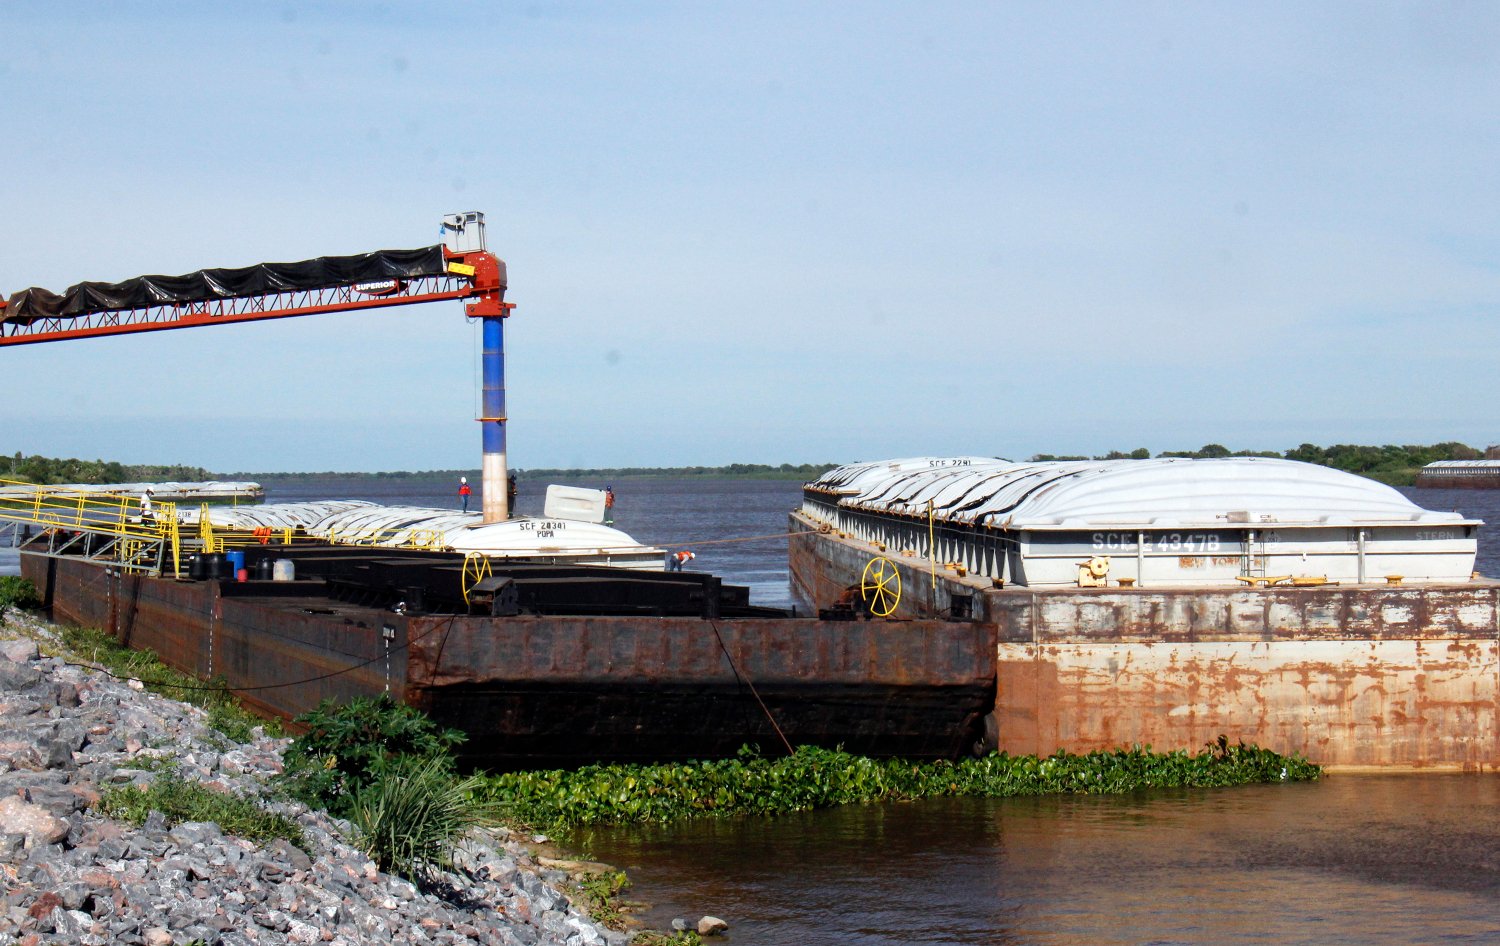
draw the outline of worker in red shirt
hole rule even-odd
[[[467,482],[467,478],[461,475],[458,494],[462,502],[463,512],[467,514],[469,499],[472,493],[471,488]]]
[[[605,516],[604,523],[607,525],[612,525],[614,520],[612,511],[615,504],[615,497],[612,486],[606,486],[604,501],[605,509]]]

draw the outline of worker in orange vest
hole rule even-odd
[[[696,558],[695,553],[688,550],[684,550],[673,553],[668,553],[666,561],[666,571],[682,571],[684,564]]]
[[[467,513],[469,498],[472,493],[471,488],[467,482],[467,478],[461,475],[458,493],[461,499],[464,513]]]
[[[612,486],[606,486],[604,501],[605,509],[605,516],[604,523],[607,525],[612,525],[614,520],[612,511],[615,504],[615,497]]]

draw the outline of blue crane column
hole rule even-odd
[[[482,425],[482,510],[484,523],[502,522],[510,517],[505,425],[506,419],[504,369],[503,322],[515,306],[504,301],[506,282],[505,264],[489,253],[479,250],[450,255],[449,271],[469,275],[473,280],[473,300],[465,306],[467,316],[481,320],[483,341],[482,364],[482,408],[479,420]],[[482,246],[482,223],[477,233]]]
[[[482,318],[483,347],[482,362],[482,415],[480,419],[483,426],[482,444],[483,448],[482,475],[483,521],[487,523],[504,521],[510,517],[506,447],[503,324],[505,315],[495,315]]]

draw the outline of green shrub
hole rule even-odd
[[[118,786],[104,789],[97,807],[106,816],[141,825],[153,809],[162,812],[170,826],[183,822],[214,822],[227,834],[259,842],[283,838],[299,846],[305,844],[300,828],[291,820],[267,811],[254,800],[215,791],[199,783],[187,780],[172,772],[163,772],[148,787]]]
[[[351,818],[356,834],[355,843],[383,869],[417,882],[425,879],[433,868],[451,868],[454,844],[472,828],[496,824],[493,807],[476,799],[477,778],[458,778],[451,772],[451,764],[442,756],[402,756],[399,760],[382,763],[379,775],[359,788],[351,801]]]
[[[398,703],[383,695],[377,698],[361,697],[341,706],[325,700],[314,710],[296,718],[306,729],[283,754],[287,768],[284,783],[291,794],[308,804],[346,817],[355,796],[364,788],[382,779],[391,767],[401,768],[407,759],[433,760],[449,774],[452,770],[452,750],[466,738],[457,730],[441,730],[419,710]]]
[[[34,585],[30,580],[17,576],[0,576],[0,619],[10,609],[30,610],[40,606],[41,599]]]
[[[851,803],[943,796],[998,797],[1061,793],[1122,793],[1147,788],[1228,786],[1256,782],[1316,780],[1321,769],[1298,756],[1288,757],[1247,744],[1230,745],[1224,737],[1197,755],[1181,751],[1155,753],[1142,747],[1077,755],[1061,752],[1046,758],[993,754],[983,758],[921,763],[897,759],[873,759],[807,746],[786,757],[769,760],[743,750],[737,759],[658,766],[598,765],[571,771],[517,772],[484,777],[484,794],[506,818],[554,831],[591,824],[671,821],[689,816],[770,815]]]

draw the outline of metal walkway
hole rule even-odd
[[[0,497],[0,534],[9,534],[11,546],[25,545],[28,552],[41,555],[78,557],[108,563],[123,569],[159,575],[170,566],[172,575],[179,572],[184,545],[174,502],[152,502],[146,509],[139,498],[109,493],[100,493],[0,479],[0,486],[15,487]]]
[[[213,525],[206,505],[200,507],[194,525],[182,523],[177,502],[153,501],[146,507],[139,497],[0,479],[0,513],[0,546],[23,547],[30,554],[87,559],[154,576],[182,574],[184,562],[190,554],[223,552],[228,548],[286,547],[296,545],[348,545],[424,551],[445,550],[440,531],[379,528],[308,537],[293,529],[236,529]]]

